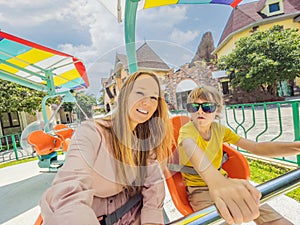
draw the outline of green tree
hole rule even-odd
[[[83,119],[85,118],[85,114],[88,118],[92,118],[93,114],[93,106],[96,106],[97,104],[96,98],[92,95],[86,95],[82,92],[81,92],[76,95],[77,104],[80,106],[81,109],[78,109],[78,113],[79,113],[81,119]]]
[[[101,96],[98,98],[98,101],[99,105],[104,105],[104,99],[103,95],[99,95]]]
[[[73,109],[75,104],[71,102],[64,102],[62,106],[63,107],[65,112],[69,112],[72,113]]]
[[[221,57],[218,61],[218,68],[225,70],[227,70],[232,85],[243,89],[247,91],[251,91],[260,88],[265,92],[277,95],[277,85],[284,81],[290,82],[300,75],[300,36],[297,29],[283,29],[280,25],[276,25],[269,29],[264,31],[258,31],[247,37],[242,38],[236,42],[236,47],[229,55]]]
[[[30,89],[14,83],[0,79],[0,112],[13,112],[22,111],[27,112],[34,115],[36,111],[37,110],[41,110],[41,102],[46,93],[43,92]]]
[[[98,112],[104,114],[106,113],[105,108],[104,101],[104,97],[105,96],[101,95],[100,96],[98,99],[98,105],[100,108]]]

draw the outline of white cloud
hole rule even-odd
[[[172,28],[188,18],[186,16],[187,7],[186,7],[182,5],[180,6],[175,6],[165,7],[167,6],[152,9],[148,9],[142,10],[137,13],[137,17],[140,21],[141,26],[150,26],[155,27],[156,30],[161,32],[163,28],[164,29]]]
[[[73,18],[77,18],[77,22],[87,29],[81,31],[88,33],[90,38],[90,45],[75,45],[71,43],[61,44],[59,47],[63,50],[79,56],[88,56],[85,60],[88,63],[114,48],[122,43],[123,39],[123,35],[122,24],[118,24],[116,18],[111,15],[98,1],[91,0],[83,4],[78,2],[68,11]]]
[[[192,41],[199,36],[199,32],[197,31],[190,31],[192,30],[186,31],[187,32],[178,29],[174,29],[170,35],[170,40],[176,43],[184,45]]]
[[[63,16],[66,8],[68,8],[68,1],[50,0],[46,0],[38,1],[33,4],[33,2],[29,0],[22,1],[20,0],[12,0],[10,1],[0,0],[1,16],[1,23],[6,22],[5,23],[18,26],[33,27],[39,24],[42,24],[50,20],[57,19]]]

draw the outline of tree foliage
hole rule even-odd
[[[36,110],[40,110],[41,108],[41,102],[46,93],[39,91],[33,90],[11,82],[3,80],[0,80],[0,112],[13,112],[22,111],[27,112],[31,114],[35,114]]]
[[[300,36],[297,29],[283,29],[280,25],[276,25],[269,29],[264,31],[258,31],[247,37],[242,38],[236,42],[236,47],[229,55],[221,57],[218,61],[218,68],[226,70],[229,75],[232,86],[239,86],[245,90],[248,91],[254,90],[261,87],[264,91],[269,92],[275,88],[283,81],[291,81],[300,75]]]
[[[86,114],[88,118],[91,118],[93,115],[93,106],[96,106],[97,104],[96,98],[94,96],[90,95],[86,95],[82,92],[80,92],[76,94],[76,99],[77,103],[81,109],[77,109],[79,108],[75,106],[75,103],[67,102],[66,101],[63,105],[64,111],[72,113],[72,112],[75,108],[78,114],[79,114],[80,118],[85,118],[85,116]]]
[[[97,104],[96,98],[94,96],[90,95],[89,95],[79,94],[76,99],[78,104],[84,112],[88,118],[91,118],[93,115],[93,106],[96,106]],[[83,113],[81,112],[80,112],[82,116]],[[85,117],[81,117],[83,118]]]

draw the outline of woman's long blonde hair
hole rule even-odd
[[[111,117],[112,124],[111,128],[113,151],[114,156],[117,161],[122,163],[117,163],[117,170],[120,171],[120,178],[125,182],[132,180],[132,175],[143,180],[143,175],[138,175],[139,173],[137,167],[141,168],[142,167],[147,166],[147,159],[149,159],[149,154],[154,155],[157,160],[161,162],[165,161],[172,154],[173,132],[168,113],[168,108],[163,96],[159,81],[156,75],[151,72],[136,72],[129,76],[123,85],[118,96],[117,107]],[[128,102],[128,98],[133,88],[135,82],[141,75],[147,75],[151,77],[156,81],[159,88],[158,106],[151,118],[145,122],[137,125],[133,132],[131,131],[129,123],[130,125]]]

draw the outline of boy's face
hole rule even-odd
[[[197,99],[192,103],[197,103],[202,105],[200,105],[194,104],[196,109],[199,105],[199,107],[198,111],[194,112],[190,112],[190,113],[192,120],[200,126],[210,126],[211,124],[215,119],[217,114],[217,110],[210,110],[208,109],[213,109],[213,103],[218,104],[207,100]],[[204,107],[204,111],[203,109]]]

